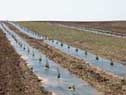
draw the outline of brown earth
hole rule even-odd
[[[21,59],[19,55],[18,55],[10,44],[9,41],[8,42],[4,34],[4,33],[1,32],[3,30],[0,30],[0,91],[0,95],[49,95],[49,92],[45,91],[43,87],[40,87],[40,82],[37,78],[27,66],[24,60]]]
[[[6,25],[10,26],[8,27],[17,33],[23,38],[31,45],[36,48],[40,50],[45,54],[51,59],[57,63],[58,63],[65,68],[66,68],[73,73],[76,74],[76,75],[84,80],[85,80],[90,84],[95,87],[100,91],[104,92],[105,94],[106,95],[125,95],[126,93],[126,88],[125,90],[126,84],[126,80],[121,80],[118,78],[108,73],[103,72],[103,71],[98,68],[96,68],[92,66],[90,66],[86,63],[81,60],[78,59],[63,53],[58,50],[53,48],[54,47],[49,46],[43,42],[42,41],[33,39],[29,37],[24,34],[23,34],[17,29],[11,25],[9,24]]]

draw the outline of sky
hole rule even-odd
[[[26,20],[44,20],[42,21],[48,20],[73,21],[96,21],[115,20],[126,20],[126,0],[0,0],[0,20],[19,20],[17,21]]]

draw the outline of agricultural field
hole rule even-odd
[[[0,42],[0,48],[1,52],[0,57],[1,67],[0,72],[2,79],[0,82],[0,94],[7,95],[8,93],[11,95],[84,95],[82,94],[89,95],[126,95],[126,67],[125,69],[126,61],[126,45],[125,43],[126,39],[124,38],[100,35],[94,33],[81,31],[80,30],[59,26],[62,24],[69,26],[74,25],[79,28],[81,24],[79,25],[63,22],[34,22],[1,22],[1,31],[5,31],[0,33],[0,39],[2,39]],[[10,42],[7,40],[9,38]],[[22,26],[27,28],[20,27]],[[28,29],[33,31],[26,30]],[[6,89],[3,88],[7,88],[7,92]],[[16,54],[15,49],[17,52]],[[6,63],[8,64],[1,64]]]
[[[7,24],[11,30],[13,30],[23,38],[32,46],[38,49],[43,53],[49,57],[49,58],[58,63],[65,68],[69,69],[68,70],[82,79],[88,81],[88,83],[92,85],[94,87],[98,89],[99,91],[104,92],[104,93],[110,95],[108,94],[116,95],[117,93],[119,94],[123,94],[125,93],[124,86],[125,88],[125,84],[124,81],[126,80],[123,81],[106,73],[103,72],[91,66],[90,66],[86,63],[81,60],[75,58],[65,54],[65,53],[62,52],[48,45],[40,40],[33,39],[22,33],[20,31],[10,24]],[[81,65],[84,64],[86,65]]]
[[[49,37],[49,39],[56,39],[78,48],[84,49],[96,54],[97,55],[101,56],[105,58],[112,59],[118,61],[122,61],[123,64],[125,64],[126,60],[126,43],[125,45],[126,39],[124,38],[118,38],[109,36],[99,35],[92,33],[88,32],[84,32],[77,30],[63,27],[59,26],[56,24],[52,22],[18,22],[22,25],[34,31],[43,35],[45,35]],[[111,27],[113,24],[113,27],[122,27],[121,26],[121,24],[123,28],[124,26],[125,26],[124,22],[120,22],[119,26],[118,25],[118,23],[112,24]],[[79,24],[78,23],[74,23],[74,25],[78,26],[85,25],[87,24],[83,23]],[[88,26],[94,26],[95,24],[89,24],[88,22]],[[105,21],[102,25],[102,27],[105,26]],[[108,27],[114,30],[115,28]],[[107,26],[109,26],[108,22],[106,25]],[[98,24],[95,25],[99,26],[100,28],[100,25]],[[124,29],[122,28],[121,28],[122,31]],[[58,23],[61,24],[61,22]],[[65,25],[67,25],[66,22]],[[107,29],[109,28],[104,28]],[[73,26],[73,22],[72,24]],[[64,25],[64,22],[63,23]],[[68,24],[69,26],[69,23]]]

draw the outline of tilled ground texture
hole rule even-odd
[[[23,61],[20,57],[15,51],[7,40],[5,36],[2,31],[1,29],[0,32],[0,95],[49,95],[49,93],[43,90],[45,89],[41,88],[40,87],[40,83],[36,76],[27,68],[25,61]]]
[[[70,71],[78,76],[83,79],[89,82],[92,86],[96,87],[99,91],[103,91],[106,95],[125,95],[126,93],[126,88],[125,90],[126,84],[126,80],[119,80],[119,79],[112,76],[103,72],[100,70],[91,66],[90,66],[86,63],[81,60],[75,58],[71,56],[69,56],[52,47],[49,46],[43,42],[38,40],[33,39],[23,34],[16,29],[10,25],[8,25],[8,26],[22,37],[31,45],[34,46],[34,47],[39,49],[51,59],[55,61],[55,62],[60,64],[62,66],[66,68]]]

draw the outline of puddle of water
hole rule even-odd
[[[19,54],[26,60],[28,67],[32,69],[35,74],[40,78],[38,79],[43,79],[46,81],[41,85],[45,87],[45,89],[46,89],[53,92],[57,95],[84,95],[82,94],[89,95],[98,95],[99,93],[94,88],[90,86],[87,82],[83,81],[75,76],[65,69],[61,67],[57,64],[49,59],[44,55],[36,49],[31,47],[28,43],[27,43],[14,32],[12,31],[7,27],[3,24],[2,24],[3,26],[0,26],[2,30],[6,33],[6,37],[7,37],[11,44],[15,49],[18,54]],[[45,66],[48,61],[49,67],[49,69],[45,67]],[[57,78],[58,73],[60,73],[60,79]],[[15,37],[16,41],[14,39]],[[4,28],[2,27],[4,26]],[[40,59],[41,57],[41,61]]]
[[[110,60],[105,59],[100,57],[96,58],[98,56],[96,55],[91,53],[84,50],[78,49],[76,51],[76,48],[68,45],[57,40],[50,40],[45,39],[45,37],[41,36],[37,36],[34,32],[31,31],[26,28],[22,27],[20,27],[20,25],[9,22],[13,25],[23,33],[27,34],[27,35],[36,39],[42,39],[44,38],[45,40],[43,41],[49,45],[54,47],[65,53],[75,57],[83,60],[87,62],[92,65],[96,66],[107,72],[109,72],[113,74],[117,75],[121,77],[126,77],[126,66],[125,66],[118,62],[114,62]]]

